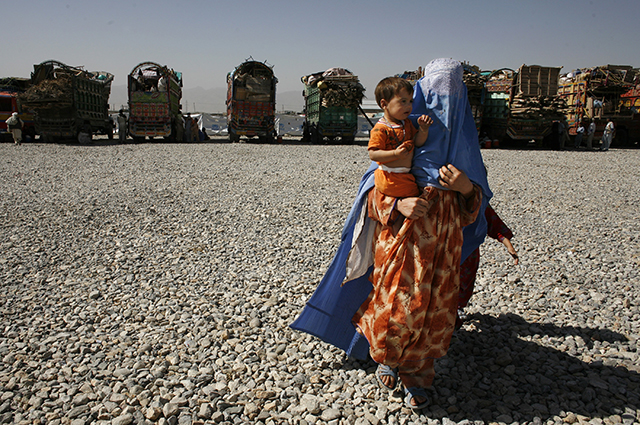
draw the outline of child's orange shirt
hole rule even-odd
[[[374,148],[380,150],[391,150],[395,149],[406,142],[407,149],[412,151],[414,147],[413,140],[417,130],[409,119],[405,120],[402,125],[394,125],[381,118],[371,131],[368,145],[368,149]],[[418,196],[420,193],[413,175],[410,171],[398,170],[387,168],[385,170],[384,164],[378,163],[380,167],[376,169],[374,175],[376,188],[385,195],[395,197],[407,197]]]

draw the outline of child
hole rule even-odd
[[[433,122],[429,116],[425,115],[420,116],[417,121],[419,126],[417,131],[408,118],[412,111],[413,95],[413,88],[410,82],[398,77],[389,77],[380,81],[375,90],[376,101],[383,110],[384,115],[373,128],[368,146],[370,159],[378,163],[379,167],[375,172],[375,187],[382,193],[388,196],[399,197],[419,196],[420,191],[411,172],[414,145],[418,148],[424,144],[428,136],[429,127]]]
[[[475,281],[480,259],[480,248],[478,247],[462,264],[460,270],[460,289],[458,301],[458,307],[456,323],[456,329],[459,329],[467,318],[464,310],[473,294]],[[497,240],[503,244],[514,260],[514,264],[518,266],[519,258],[516,251],[511,242],[513,235],[511,230],[500,218],[492,207],[488,205],[485,211],[485,215],[487,222],[487,235],[492,238]]]

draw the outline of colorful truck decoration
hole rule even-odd
[[[257,137],[260,141],[273,142],[276,138],[275,115],[275,100],[277,79],[274,74],[272,66],[249,59],[237,67],[227,75],[227,98],[226,102],[228,134],[230,142],[238,142],[241,137],[252,138]]]
[[[146,138],[162,137],[170,141],[183,141],[184,125],[181,113],[182,83],[182,75],[178,72],[153,62],[143,62],[135,67],[129,75],[128,80],[129,111],[128,132],[135,141],[140,141]]]

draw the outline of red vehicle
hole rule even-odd
[[[24,122],[23,133],[23,139],[29,138],[33,141],[36,134],[34,123],[33,114],[22,109],[17,98],[19,93],[24,92],[30,84],[30,80],[25,78],[2,78],[0,81],[0,140],[5,141],[12,141],[12,135],[8,133],[7,128],[6,121],[14,112],[18,112],[20,119]]]
[[[276,139],[275,122],[275,100],[277,79],[271,67],[266,64],[252,60],[247,60],[227,75],[228,88],[226,105],[227,109],[227,123],[230,142],[239,142],[241,135],[249,138],[258,137],[261,141],[272,142]]]
[[[640,74],[636,74],[634,85],[629,91],[621,95],[621,107],[624,110],[628,110],[632,115],[632,119],[623,122],[621,128],[617,130],[617,137],[624,143],[624,138],[626,135],[626,144],[629,145],[640,144]]]

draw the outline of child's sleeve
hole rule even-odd
[[[487,226],[488,224],[487,232],[488,236],[501,242],[504,238],[513,239],[513,233],[500,218],[492,207],[488,205],[485,211],[485,216],[487,220]]]
[[[368,149],[384,150],[388,150],[387,143],[386,144],[387,137],[385,129],[378,125],[375,125],[371,131],[368,145]]]

